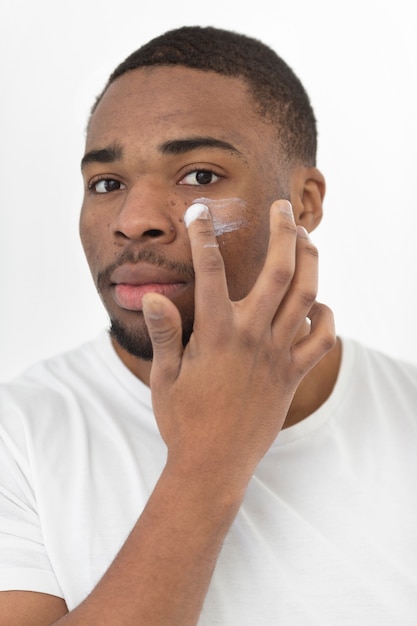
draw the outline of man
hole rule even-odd
[[[320,222],[325,182],[315,163],[316,131],[314,115],[304,89],[287,65],[263,44],[243,36],[215,29],[189,27],[169,32],[138,50],[116,69],[92,110],[82,165],[85,193],[80,222],[81,238],[96,286],[111,319],[111,330],[77,350],[42,363],[2,389],[0,437],[0,617],[7,626],[86,625],[215,625],[414,624],[417,607],[415,506],[417,370],[349,342],[335,339],[331,310],[317,303],[317,252],[308,235]]]

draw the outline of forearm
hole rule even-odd
[[[198,476],[165,470],[162,475],[144,511],[117,557],[98,585],[82,604],[55,624],[107,626],[192,626],[197,623],[212,574],[224,538],[238,511],[243,495],[243,489],[229,489],[219,485],[219,481],[203,480]]]

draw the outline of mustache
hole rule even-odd
[[[145,263],[171,271],[187,280],[193,281],[195,277],[195,273],[192,263],[189,264],[176,262],[151,249],[138,251],[131,248],[126,248],[117,260],[102,270],[97,273],[97,289],[99,293],[110,284],[112,273],[119,267],[127,263],[136,264]]]

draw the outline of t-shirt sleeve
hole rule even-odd
[[[42,592],[61,597],[63,595],[53,570],[43,542],[42,531],[36,508],[36,499],[29,478],[30,468],[24,453],[15,444],[0,424],[0,591],[15,590]]]

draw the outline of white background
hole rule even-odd
[[[261,39],[274,48],[296,71],[310,94],[319,124],[319,166],[328,181],[324,221],[312,238],[321,250],[321,298],[335,311],[338,332],[407,360],[417,361],[417,337],[415,326],[417,307],[417,253],[415,242],[417,147],[417,33],[413,1],[353,0],[345,4],[334,0],[300,0],[243,2],[239,0],[183,1],[93,0],[65,3],[54,0],[1,0],[0,31],[0,184],[0,379],[7,379],[32,362],[71,347],[95,335],[108,321],[95,290],[78,239],[78,214],[82,196],[79,162],[83,152],[84,130],[89,108],[113,68],[137,47],[166,30],[186,24],[212,25],[236,30]]]

